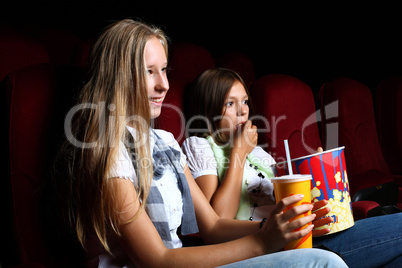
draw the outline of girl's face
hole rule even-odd
[[[249,115],[248,96],[244,87],[239,81],[236,81],[231,88],[228,93],[226,97],[222,113],[223,117],[220,123],[220,129],[226,137],[230,137],[231,133],[232,135],[240,125],[245,123],[248,119]]]
[[[151,118],[157,118],[160,114],[163,101],[169,88],[169,85],[166,72],[167,66],[167,60],[164,48],[158,38],[153,37],[147,42],[145,46],[144,56],[146,69],[147,74],[146,79],[150,109]]]

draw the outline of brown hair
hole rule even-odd
[[[252,110],[251,99],[247,87],[239,74],[232,70],[224,68],[216,68],[204,71],[201,75],[196,78],[192,85],[190,93],[190,105],[188,109],[187,119],[189,128],[189,135],[193,135],[203,137],[212,135],[216,142],[220,144],[227,142],[219,130],[219,126],[223,115],[225,112],[223,109],[226,98],[230,90],[236,82],[240,82],[244,87],[249,98],[250,113]]]

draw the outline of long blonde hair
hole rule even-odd
[[[84,107],[77,112],[73,120],[72,133],[77,140],[82,141],[80,145],[70,143],[70,163],[69,168],[70,182],[69,218],[74,225],[80,242],[85,248],[85,232],[94,231],[105,249],[109,251],[106,235],[106,231],[109,226],[119,235],[118,210],[113,203],[115,191],[108,175],[118,156],[119,142],[123,141],[126,145],[131,144],[137,163],[144,160],[150,163],[152,161],[148,138],[150,122],[150,111],[145,77],[146,71],[144,60],[144,51],[147,41],[153,37],[158,38],[164,47],[167,56],[167,41],[165,35],[160,29],[135,21],[127,19],[111,24],[100,36],[92,49],[88,79],[80,94],[79,103]],[[139,198],[144,201],[133,219],[142,211],[149,192],[153,172],[152,165],[145,166],[137,164],[136,169],[138,181],[137,189]],[[125,128],[128,123],[135,129],[136,136],[133,141]]]

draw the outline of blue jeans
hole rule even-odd
[[[220,267],[234,268],[239,267],[287,267],[307,267],[305,268],[314,267],[347,267],[343,260],[335,254],[328,251],[317,249],[300,249],[296,250],[293,250],[277,252],[278,253],[269,254],[257,257],[234,263],[226,265]]]
[[[312,240],[314,244],[323,244],[332,250],[341,254],[348,266],[353,268],[358,267],[402,267],[402,213],[373,217],[356,221],[354,226],[341,232],[320,237],[316,237]]]

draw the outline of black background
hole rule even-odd
[[[257,77],[267,74],[280,73],[292,75],[308,83],[316,94],[322,82],[340,76],[348,76],[368,85],[373,92],[381,80],[391,76],[401,74],[402,45],[401,34],[401,9],[395,5],[374,2],[370,4],[354,4],[328,1],[323,4],[313,4],[284,2],[280,4],[260,1],[189,1],[183,2],[131,1],[33,1],[28,3],[22,2],[2,3],[0,22],[12,25],[33,33],[46,28],[61,28],[73,31],[83,39],[97,36],[104,27],[112,21],[130,17],[137,18],[163,28],[172,42],[181,41],[193,42],[206,48],[215,57],[227,52],[236,51],[246,54],[253,60]]]

